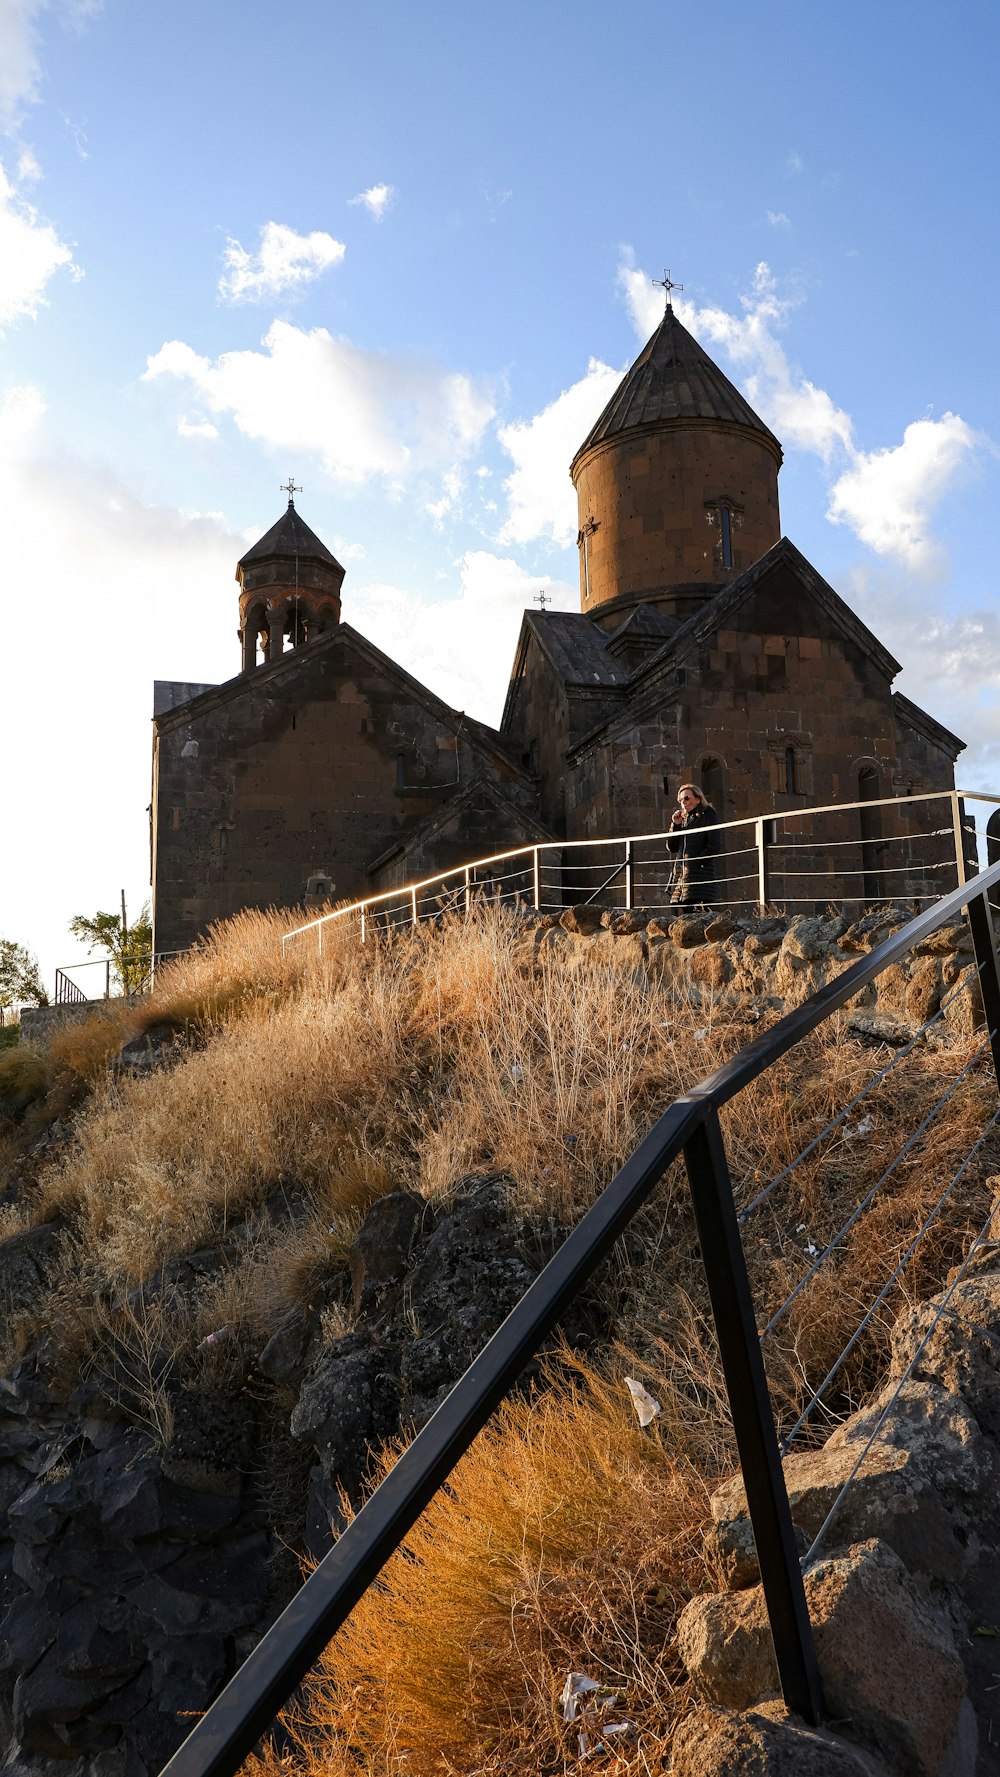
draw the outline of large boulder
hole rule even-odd
[[[954,1530],[950,1513],[926,1472],[907,1445],[875,1441],[858,1473],[853,1475],[864,1445],[853,1439],[786,1456],[783,1467],[793,1523],[801,1548],[808,1549],[848,1481],[825,1540],[828,1549],[882,1537],[911,1570],[941,1581],[957,1581],[965,1571],[966,1553]],[[717,1490],[712,1499],[713,1528],[708,1542],[730,1587],[754,1584],[759,1577],[742,1476],[737,1476]]]
[[[824,1449],[829,1452],[847,1450],[857,1459],[888,1407],[892,1408],[878,1432],[877,1443],[908,1453],[907,1474],[917,1474],[930,1483],[953,1511],[973,1501],[977,1510],[996,1487],[997,1460],[991,1445],[986,1441],[973,1414],[959,1396],[935,1382],[910,1380],[901,1386],[890,1381],[867,1407],[852,1415],[831,1434]]]
[[[945,1304],[947,1291],[903,1311],[893,1327],[889,1378],[897,1382],[913,1364],[913,1379],[933,1383],[953,1394],[960,1395],[989,1439],[1000,1439],[1000,1271],[965,1276],[954,1288]]]
[[[673,1740],[672,1777],[885,1777],[885,1765],[828,1731],[810,1729],[776,1702],[763,1704],[744,1715],[705,1706],[696,1709],[683,1720]]]
[[[885,1544],[873,1539],[838,1556],[816,1562],[803,1576],[828,1718],[850,1723],[854,1736],[901,1777],[941,1777],[947,1772],[972,1774],[975,1762],[968,1763],[969,1712],[965,1707],[966,1676],[949,1627],[928,1605],[896,1554]],[[696,1598],[685,1608],[678,1622],[678,1650],[700,1696],[719,1707],[740,1710],[778,1692],[778,1680],[762,1588]]]

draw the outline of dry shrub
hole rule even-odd
[[[108,1063],[127,1039],[129,1032],[126,1006],[109,1002],[107,1008],[103,1007],[79,1022],[68,1022],[54,1030],[48,1042],[48,1056],[56,1075],[69,1076],[70,1080],[91,1086],[106,1075]]]
[[[297,1726],[303,1747],[294,1767],[306,1773],[523,1771],[562,1770],[578,1761],[580,1724],[564,1725],[557,1701],[569,1671],[584,1671],[619,1694],[613,1719],[630,1718],[642,1732],[645,1754],[667,1731],[687,1692],[673,1643],[674,1622],[689,1595],[705,1582],[699,1544],[708,1506],[705,1483],[656,1426],[640,1431],[619,1362],[611,1378],[564,1356],[550,1393],[506,1403],[478,1439],[326,1652]],[[617,1769],[658,1769],[626,1759]]]
[[[250,909],[212,925],[191,950],[158,966],[153,990],[131,1009],[128,1022],[136,1035],[158,1024],[172,1024],[179,1028],[211,1026],[238,1013],[241,1008],[258,1000],[278,1001],[300,982],[308,953],[293,946],[282,947],[281,940],[291,924],[289,913],[272,908],[265,911]]]
[[[29,1104],[43,1097],[50,1081],[50,1071],[40,1051],[26,1043],[0,1052],[0,1118],[19,1115]],[[17,1148],[10,1130],[4,1132],[6,1149],[13,1155]]]

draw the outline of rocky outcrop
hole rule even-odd
[[[147,1353],[141,1387],[133,1354],[122,1344],[119,1360],[67,1396],[48,1363],[45,1341],[0,1382],[0,1736],[8,1742],[5,1770],[82,1777],[153,1777],[283,1606],[299,1577],[273,1521],[259,1444],[283,1413],[290,1447],[301,1450],[297,1537],[301,1547],[321,1555],[342,1517],[341,1492],[359,1499],[373,1450],[429,1415],[529,1285],[563,1231],[512,1223],[506,1179],[497,1175],[462,1180],[448,1209],[437,1214],[412,1192],[393,1193],[374,1204],[327,1294],[355,1324],[332,1338],[315,1301],[265,1342],[247,1388],[233,1399],[176,1384],[154,1353]],[[0,1243],[0,1291],[21,1305],[41,1294],[62,1230],[50,1224]],[[231,1229],[228,1241],[170,1264],[134,1292],[136,1311],[218,1273],[241,1245],[241,1232]]]
[[[1000,1243],[980,1246],[967,1270],[931,1301],[902,1311],[893,1330],[890,1378],[877,1398],[838,1427],[822,1449],[786,1455],[784,1469],[794,1529],[803,1555],[836,1509],[803,1576],[828,1718],[841,1731],[836,1740],[809,1738],[776,1702],[778,1680],[744,1487],[737,1476],[713,1495],[707,1554],[725,1590],[692,1599],[678,1622],[677,1648],[704,1706],[679,1732],[674,1771],[717,1777],[743,1772],[879,1770],[901,1777],[972,1777],[977,1770],[977,1721],[968,1691],[988,1706],[993,1662],[976,1635],[995,1636],[994,1603],[1000,1572]],[[851,1765],[863,1752],[875,1765]]]

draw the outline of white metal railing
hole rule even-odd
[[[962,886],[977,867],[977,840],[986,837],[985,827],[970,821],[962,804],[976,802],[1000,809],[1000,795],[957,790],[772,811],[720,823],[711,829],[721,840],[711,904],[714,908],[759,906],[816,907],[833,901],[873,904],[892,898],[920,904],[936,899],[951,886]],[[608,897],[625,912],[640,907],[653,913],[671,906],[674,862],[666,850],[667,830],[605,839],[560,840],[497,852],[331,910],[283,935],[282,946],[315,931],[320,956],[324,929],[333,922],[357,916],[363,943],[370,928],[386,931],[415,925],[449,911],[468,912],[476,900],[516,902],[541,913]]]
[[[56,969],[53,1004],[62,1005],[91,1003],[112,998],[112,973],[119,970],[119,961],[109,956],[79,963],[69,964]],[[131,953],[126,960],[126,968],[133,968],[145,963],[147,967],[142,986],[132,991],[145,992],[151,990],[158,966],[176,956],[186,954],[186,950]],[[86,991],[75,978],[77,974],[94,970],[102,970],[97,991]],[[92,974],[87,977],[85,987],[92,987],[95,978]]]

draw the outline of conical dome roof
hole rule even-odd
[[[721,421],[750,429],[769,442],[781,463],[781,443],[683,325],[668,304],[663,320],[640,354],[573,459],[571,475],[580,459],[595,446],[629,430],[679,421]]]
[[[237,573],[248,565],[259,563],[271,558],[288,558],[297,556],[318,561],[338,569],[342,576],[345,571],[332,553],[303,520],[290,499],[287,510],[277,522],[240,560],[237,567]]]

